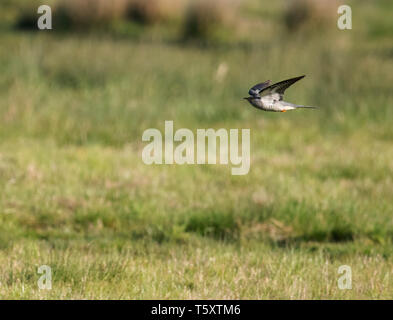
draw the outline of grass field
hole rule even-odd
[[[6,9],[2,10],[0,37],[0,286],[1,299],[187,299],[191,298],[218,299],[338,299],[393,298],[393,94],[392,1],[352,1],[353,30],[339,31],[334,23],[328,29],[290,33],[282,25],[283,0],[268,8],[256,1],[250,0],[242,10],[244,21],[235,41],[225,32],[212,43],[181,42],[174,25],[139,27],[128,25],[100,32],[17,31]],[[228,165],[145,165],[141,159],[143,131],[150,128],[164,129],[164,120],[173,120],[175,128],[240,128],[251,128],[251,169],[247,176],[232,176]],[[303,74],[308,76],[285,93],[288,101],[321,107],[316,111],[304,110],[284,113],[259,112],[242,100],[251,85],[269,79],[277,81]],[[40,290],[37,285],[39,265],[49,265],[52,269],[52,290]],[[352,290],[340,290],[337,284],[341,264],[352,267]]]

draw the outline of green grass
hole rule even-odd
[[[251,41],[247,36],[214,45],[177,42],[175,33],[159,37],[154,29],[148,29],[138,40],[114,33],[87,34],[14,31],[10,25],[0,31],[0,262],[0,294],[2,298],[103,299],[201,298],[311,299],[392,298],[393,232],[392,176],[393,172],[393,113],[391,48],[384,20],[375,17],[387,15],[382,5],[371,10],[366,2],[353,3],[353,11],[370,24],[357,27],[357,20],[352,31],[329,30],[325,36],[284,33],[279,7],[273,7],[274,15],[265,21],[270,35],[262,34]],[[251,128],[251,169],[247,176],[232,176],[229,166],[145,165],[141,159],[143,131],[148,128],[164,129],[164,120],[174,120],[174,128]],[[257,112],[241,99],[252,84],[267,79],[277,81],[302,74],[308,75],[285,94],[289,101],[321,107],[316,111],[304,110],[282,114]],[[39,290],[37,267],[44,264],[51,265],[53,273],[52,291]],[[337,268],[345,264],[351,266],[353,277],[352,290],[339,290]],[[259,15],[265,12],[254,0],[245,11],[251,26],[260,24]],[[229,71],[221,79],[216,75],[220,64],[225,64]]]

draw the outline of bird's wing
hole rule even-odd
[[[268,80],[262,83],[257,84],[250,89],[249,91],[249,95],[254,96],[258,96],[261,91],[265,88],[269,87],[271,83],[271,80]]]
[[[305,74],[301,76],[285,80],[274,84],[264,88],[259,92],[262,95],[272,95],[277,96],[277,100],[282,100],[285,90],[296,82],[305,77]]]

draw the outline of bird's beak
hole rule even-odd
[[[249,98],[247,97],[242,98],[246,100]]]

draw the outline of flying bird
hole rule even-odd
[[[244,98],[253,106],[259,109],[266,111],[281,112],[285,112],[289,110],[293,110],[299,108],[310,108],[314,109],[317,107],[299,105],[287,102],[283,100],[284,93],[286,89],[296,82],[305,77],[304,75],[297,77],[293,78],[276,83],[272,85],[270,80],[257,84],[251,88],[248,92],[250,96]]]

